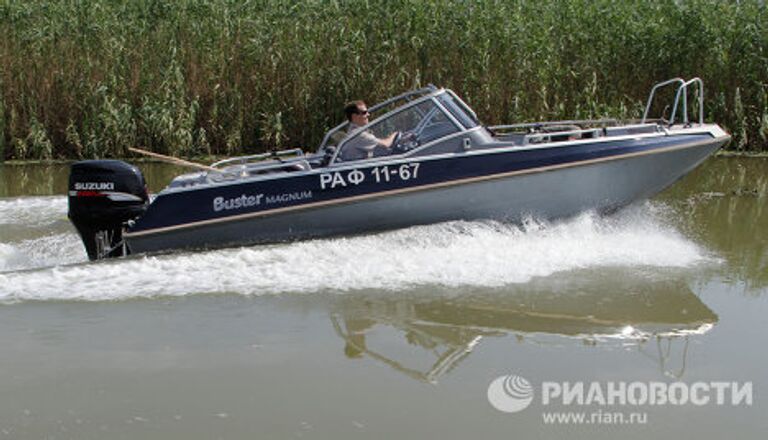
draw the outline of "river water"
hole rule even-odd
[[[78,237],[66,217],[66,165],[0,166],[0,439],[38,439],[449,438],[761,438],[768,429],[768,373],[768,159],[713,158],[665,193],[606,218],[589,213],[555,223],[532,220],[520,226],[489,222],[456,222],[353,237],[89,263]],[[516,374],[528,383],[533,394],[528,407],[516,413],[500,411],[489,403],[495,378]],[[637,392],[602,402],[593,394],[565,401],[552,390],[577,383],[603,390],[623,384]],[[167,165],[143,164],[142,169],[155,192],[180,170]],[[653,383],[661,383],[675,403],[641,398]],[[717,401],[716,388],[730,385],[740,398]]]

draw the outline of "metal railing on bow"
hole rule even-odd
[[[697,85],[696,94],[696,99],[698,102],[698,124],[704,124],[703,101],[704,90],[703,81],[697,77],[687,81],[678,77],[654,85],[650,93],[643,116],[642,122],[645,123],[652,106],[657,90],[670,85],[677,84],[672,112],[669,121],[669,127],[675,124],[677,113],[682,97],[682,121],[684,125],[689,125],[688,110],[688,89],[690,85]]]

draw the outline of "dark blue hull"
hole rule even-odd
[[[548,219],[569,216],[587,209],[610,210],[656,194],[684,175],[728,141],[728,136],[714,137],[709,134],[684,134],[587,143],[581,142],[537,148],[499,148],[433,156],[374,161],[318,169],[167,191],[159,195],[146,212],[124,235],[131,252],[153,252],[184,248],[207,248],[357,233],[453,220],[494,219],[517,221],[528,215]]]

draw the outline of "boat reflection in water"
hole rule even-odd
[[[636,347],[639,352],[655,361],[665,375],[680,377],[684,373],[689,337],[708,332],[719,319],[683,282],[654,282],[634,283],[601,281],[600,288],[568,279],[567,287],[553,289],[550,279],[546,285],[529,284],[524,287],[434,293],[416,290],[398,294],[351,295],[342,297],[331,314],[331,321],[337,333],[344,341],[344,354],[350,358],[370,357],[418,380],[433,383],[452,369],[477,348],[484,338],[514,335],[519,343],[556,344],[572,341],[591,346],[614,344]]]

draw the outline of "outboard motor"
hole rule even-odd
[[[123,244],[122,235],[125,223],[142,215],[145,211],[149,202],[145,179],[137,167],[118,160],[90,160],[74,163],[71,168],[68,193],[69,209],[68,215],[82,239],[90,260],[95,260],[110,257],[125,256],[128,252],[127,247]]]

